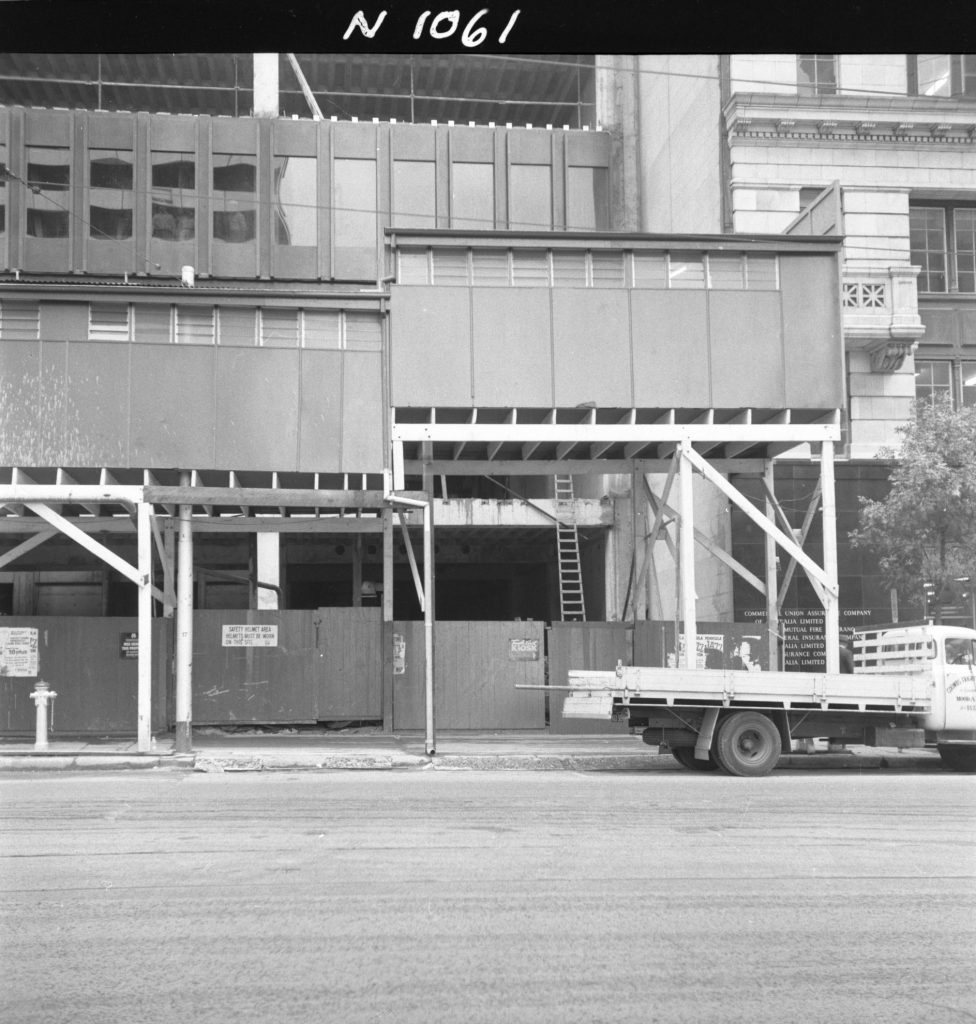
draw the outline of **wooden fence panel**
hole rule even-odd
[[[49,720],[49,737],[82,735],[135,736],[138,728],[138,681],[137,658],[128,656],[136,649],[124,641],[139,630],[136,617],[70,617],[55,616],[3,617],[0,621],[2,628],[29,627],[38,629],[38,674],[57,694]],[[30,696],[38,677],[16,677],[0,675],[0,734],[34,736],[35,726],[35,706]],[[152,626],[153,643],[151,729],[159,733],[168,727],[167,705],[170,694],[168,661],[172,640],[172,619],[154,619]]]
[[[312,723],[316,721],[316,652],[312,611],[267,611],[222,609],[194,611],[192,721],[197,725]],[[259,630],[252,627],[272,627],[274,632]],[[262,646],[273,638],[274,645]]]
[[[626,665],[633,664],[633,624],[620,622],[602,623],[589,622],[581,623],[552,623],[548,636],[549,666],[549,686],[566,686],[569,670],[600,670],[615,669],[618,659]],[[628,733],[630,727],[623,722],[563,718],[562,711],[566,691],[553,691],[549,696],[549,727],[552,734]]]
[[[377,607],[338,607],[317,609],[313,617],[316,653],[316,716],[319,721],[382,719],[382,679],[383,665],[381,608]]]
[[[544,624],[537,622],[472,621],[435,623],[435,728],[450,730],[505,729],[539,729],[545,726],[544,692],[516,690],[515,684],[544,685]],[[394,729],[423,729],[425,725],[424,685],[424,635],[422,622],[399,622],[393,629],[405,642],[404,672],[394,678]]]

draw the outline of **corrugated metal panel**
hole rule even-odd
[[[630,623],[553,623],[548,633],[549,665],[549,685],[566,686],[569,670],[613,670],[620,659],[626,665],[633,664],[634,629]],[[554,691],[549,696],[549,725],[551,733],[558,734],[628,733],[628,724],[602,720],[566,719],[561,716],[566,691]]]
[[[382,683],[383,661],[381,608],[377,607],[320,608],[313,615],[316,652],[316,718],[321,721],[382,719]]]
[[[544,692],[515,690],[515,684],[544,685],[544,628],[541,622],[480,622],[439,622],[435,624],[435,725],[437,729],[537,729],[545,726]],[[405,639],[405,673],[394,677],[394,729],[423,729],[425,724],[424,685],[424,631],[422,622],[400,622],[394,624],[394,631]],[[512,652],[512,640],[529,642],[516,656]],[[529,661],[525,648],[536,644],[538,659]]]
[[[57,693],[48,727],[52,739],[77,735],[135,735],[137,729],[138,659],[122,657],[122,636],[138,631],[137,618],[61,617],[3,617],[3,627],[26,626],[39,629],[39,675]],[[0,677],[0,733],[34,735],[35,707],[29,696],[36,680],[32,678]],[[173,620],[160,619],[153,621],[152,729],[160,732],[167,727],[168,676],[167,671]]]

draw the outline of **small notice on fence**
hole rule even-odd
[[[222,625],[222,647],[276,647],[278,642],[278,626],[269,624],[248,624],[244,625]]]
[[[138,632],[124,632],[120,634],[120,658],[125,659],[138,659]]]
[[[393,638],[393,671],[395,675],[405,674],[406,651],[405,636],[401,634],[394,633]]]
[[[510,638],[509,660],[520,661],[538,661],[540,656],[540,639],[530,639]]]
[[[38,664],[38,629],[27,627],[0,627],[0,676],[15,677],[35,677],[39,675]]]

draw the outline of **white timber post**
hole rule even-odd
[[[768,663],[771,670],[776,671],[781,668],[780,662],[778,584],[777,561],[777,548],[775,538],[768,532],[764,532],[767,638]],[[774,464],[772,460],[767,460],[764,465],[764,477],[768,489],[765,501],[765,513],[770,522],[775,523],[775,512],[771,495],[775,496],[774,471]]]
[[[279,57],[278,53],[253,53],[253,95],[254,117],[279,117]]]
[[[681,602],[681,614],[685,644],[680,664],[681,668],[695,668],[697,663],[697,623],[696,616],[695,557],[693,482],[693,467],[685,452],[692,447],[690,441],[682,440],[674,457],[680,458],[679,471],[680,526],[679,531],[679,567]]]
[[[434,575],[433,558],[434,554],[433,537],[433,503],[432,498],[423,509],[423,552],[424,568],[423,587],[425,596],[424,609],[425,653],[425,748],[428,755],[435,754],[435,722],[434,707],[435,691],[434,668]]]
[[[278,586],[281,578],[280,567],[280,534],[276,532],[261,532],[256,533],[257,581]],[[279,610],[279,592],[265,587],[256,587],[256,605],[258,610]]]
[[[836,524],[836,510],[834,468],[834,441],[823,441],[821,451],[822,526],[823,532],[824,570],[826,577],[824,589],[825,627],[825,660],[827,673],[840,673],[839,634],[839,593]]]
[[[138,590],[138,647],[137,670],[138,683],[137,706],[137,750],[142,753],[149,753],[151,746],[152,675],[152,542],[150,518],[151,506],[144,501],[137,504],[137,538],[139,583]]]
[[[192,505],[181,505],[179,509],[176,625],[175,692],[175,740],[174,749],[176,753],[188,753],[192,750],[191,737],[192,707],[191,703],[193,624],[193,560]],[[184,474],[181,482],[184,487],[189,486],[189,474]]]

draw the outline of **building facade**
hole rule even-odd
[[[639,217],[640,230],[772,232],[843,235],[843,309],[846,397],[844,463],[837,468],[841,543],[857,522],[857,496],[882,497],[886,475],[882,449],[898,447],[897,428],[909,419],[912,400],[945,393],[958,405],[976,403],[976,279],[973,274],[976,213],[976,57],[970,54],[735,54],[618,57],[614,68],[597,81],[599,115],[605,125],[620,125],[631,147],[617,167],[622,183],[642,199],[639,208],[620,206],[612,212],[617,218]],[[842,583],[842,598],[853,618],[889,619],[899,611],[863,553],[847,548],[841,561],[850,568]],[[805,475],[802,463],[781,463],[784,486],[796,487],[796,527],[812,489],[797,482]],[[902,618],[925,608],[920,594],[902,596]],[[793,594],[797,608],[809,606],[812,594]]]
[[[546,665],[641,656],[638,623],[733,622],[739,579],[761,594],[762,640],[777,649],[775,539],[808,577],[829,621],[839,616],[837,567],[824,544],[822,568],[776,525],[773,458],[801,447],[820,456],[825,536],[833,536],[833,444],[841,438],[845,387],[837,229],[685,223],[699,194],[720,210],[723,191],[684,177],[673,225],[650,222],[661,195],[657,181],[633,178],[656,165],[644,150],[658,129],[596,124],[609,73],[635,87],[632,67],[541,60],[514,93],[490,94],[498,67],[466,55],[450,58],[440,98],[424,78],[442,59],[384,58],[373,68],[379,88],[359,94],[338,87],[349,58],[309,60],[311,106],[294,110],[262,78],[255,54],[251,90],[240,88],[241,57],[214,65],[215,99],[186,68],[187,95],[163,91],[171,59],[144,55],[127,70],[103,64],[63,77],[43,59],[9,57],[16,82],[0,112],[0,501],[0,605],[8,644],[35,636],[40,660],[7,653],[3,729],[23,729],[30,709],[22,679],[50,674],[74,731],[139,729],[140,742],[174,723],[185,741],[190,725],[379,722],[393,729],[430,726],[436,616],[439,720],[450,727],[539,727],[547,722],[543,695],[514,692],[513,677],[543,681]],[[734,515],[756,508],[741,493],[766,481],[758,536],[767,567],[756,571],[732,556]],[[570,123],[502,120],[515,108]],[[674,128],[673,145],[692,154],[693,133]],[[324,115],[314,96],[343,107],[344,115]],[[718,557],[719,570],[695,574],[694,563]]]

